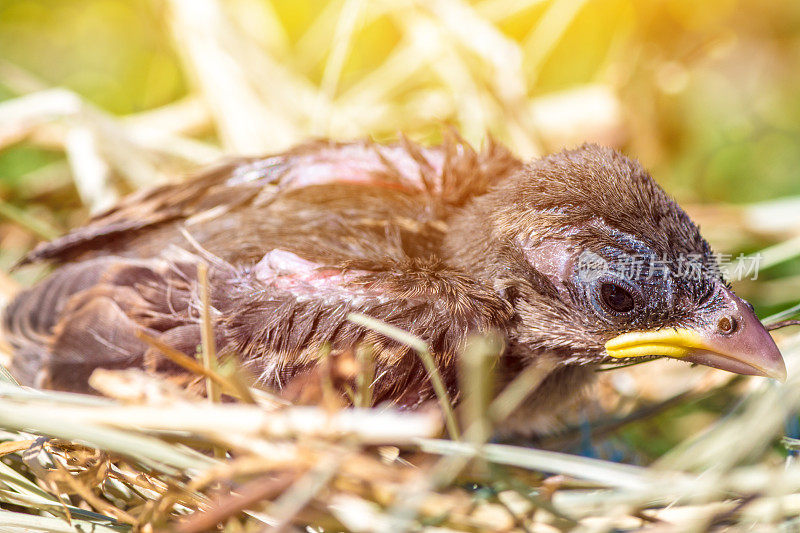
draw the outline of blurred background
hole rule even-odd
[[[41,267],[10,272],[11,265],[37,242],[58,235],[127,192],[190,173],[194,169],[237,154],[267,154],[314,137],[396,139],[400,131],[421,142],[436,143],[446,125],[452,125],[468,140],[479,146],[489,134],[526,159],[589,140],[615,146],[640,159],[662,185],[691,212],[717,250],[734,255],[761,253],[759,279],[735,284],[764,317],[792,306],[800,299],[800,19],[800,3],[791,1],[677,0],[173,0],[0,0],[0,291],[4,298],[42,274]],[[629,450],[645,459],[657,457],[725,412],[752,381],[675,364],[655,373],[651,364],[612,374],[603,382],[602,406],[623,415],[646,401],[662,407],[633,423],[604,430],[617,435],[614,451]],[[578,432],[560,442],[580,442]]]

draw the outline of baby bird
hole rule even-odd
[[[395,144],[314,142],[277,155],[234,161],[182,182],[139,192],[59,239],[38,246],[23,262],[50,261],[58,266],[50,276],[18,296],[6,309],[2,325],[14,351],[12,372],[27,386],[89,392],[88,379],[94,369],[140,367],[172,376],[182,371],[140,337],[143,332],[191,356],[201,343],[197,263],[206,262],[217,351],[233,353],[264,385],[278,390],[316,370],[326,349],[333,357],[371,344],[375,365],[372,400],[412,408],[435,397],[429,378],[417,355],[406,346],[346,319],[354,311],[404,329],[427,342],[451,397],[458,399],[457,360],[468,335],[494,332],[505,340],[497,371],[500,386],[545,356],[558,363],[527,401],[524,415],[532,420],[585,390],[599,364],[667,357],[741,373],[784,379],[785,366],[777,347],[748,304],[733,293],[720,274],[716,259],[696,226],[638,163],[609,148],[586,145],[524,164],[494,142],[478,152],[456,137],[427,148],[404,140]]]

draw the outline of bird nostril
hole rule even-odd
[[[724,334],[729,334],[733,332],[737,327],[737,323],[735,319],[731,316],[726,315],[720,318],[717,324],[717,327],[720,332]]]

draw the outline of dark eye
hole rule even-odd
[[[635,302],[631,293],[618,285],[613,283],[602,283],[600,290],[600,294],[603,304],[611,311],[619,313],[626,313],[633,310]]]

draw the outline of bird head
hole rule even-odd
[[[592,145],[586,145],[532,162],[469,205],[453,219],[445,247],[451,261],[482,278],[513,305],[516,321],[509,334],[510,342],[529,348],[531,353],[546,351],[561,355],[566,363],[579,364],[640,361],[649,358],[668,357],[738,373],[785,379],[786,369],[778,348],[747,302],[735,295],[722,276],[717,258],[687,214],[661,189],[640,164],[611,149]]]

